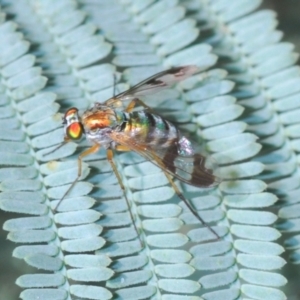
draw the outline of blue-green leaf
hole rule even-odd
[[[23,291],[20,295],[21,298],[25,300],[34,299],[39,299],[37,298],[48,300],[61,300],[66,299],[67,295],[67,293],[65,290],[59,289],[51,289],[47,288],[49,289],[28,289]]]
[[[25,257],[25,261],[30,265],[35,267],[39,269],[41,269],[49,271],[57,271],[61,269],[63,265],[63,263],[61,259],[57,257],[50,257],[44,254],[35,254],[33,255],[32,255]]]
[[[63,285],[65,281],[65,278],[60,274],[35,274],[29,275],[23,275],[18,278],[16,282],[18,285],[24,288],[37,288],[54,287]]]
[[[101,299],[107,300],[105,299],[110,299],[112,298],[112,294],[106,289],[101,287],[95,286],[76,285],[72,285],[71,288],[71,294],[81,298],[96,299],[103,300]]]
[[[28,246],[18,246],[12,254],[49,273],[24,275],[17,280],[26,289],[20,296],[24,299],[144,299],[153,298],[169,300],[230,299],[286,299],[280,289],[286,283],[280,268],[286,263],[280,256],[286,248],[292,251],[291,260],[298,262],[299,236],[292,235],[300,230],[298,210],[299,180],[297,158],[299,150],[299,68],[294,66],[298,57],[291,44],[280,42],[283,33],[276,31],[277,20],[274,12],[267,10],[255,11],[262,1],[234,0],[229,4],[226,0],[204,1],[149,0],[111,1],[39,1],[38,6],[35,2],[5,0],[0,6],[0,128],[0,190],[0,206],[2,210],[29,215],[4,222],[4,229],[9,231],[8,239]],[[102,102],[150,76],[168,68],[196,64],[200,71],[176,86],[156,94],[141,98],[153,111],[166,119],[173,120],[183,135],[194,140],[208,157],[212,156],[220,184],[210,189],[189,186],[175,179],[180,195],[174,191],[163,171],[138,154],[124,153],[113,157],[121,177],[116,177],[106,157],[105,149],[84,158],[81,180],[65,195],[78,173],[78,155],[91,146],[84,138],[78,144],[70,142],[60,147],[64,140],[62,117],[69,107],[78,107],[80,116],[96,102]],[[280,231],[290,233],[289,239],[282,243]],[[194,207],[193,214],[183,201],[183,197]],[[122,111],[128,106],[126,102],[115,110]],[[207,224],[201,225],[196,215],[200,216]],[[284,222],[276,224],[277,216],[284,218]],[[293,292],[289,288],[285,290],[289,298]],[[93,285],[93,281],[102,281],[101,286]],[[166,160],[162,158],[161,167],[165,169]],[[153,139],[153,154],[157,153]],[[79,286],[74,280],[85,283]],[[121,180],[125,191],[119,187]],[[146,126],[145,135],[151,129]]]

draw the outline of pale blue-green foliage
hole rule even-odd
[[[216,0],[204,1],[104,0],[100,1],[2,0],[0,4],[0,69],[1,79],[0,92],[0,164],[0,206],[2,210],[30,215],[8,221],[3,225],[11,241],[21,244],[15,248],[13,255],[39,270],[39,274],[29,274],[19,277],[15,282],[25,290],[19,296],[23,299],[154,299],[174,300],[287,299],[281,288],[287,282],[280,269],[287,263],[281,256],[285,247],[293,250],[292,257],[298,263],[299,236],[294,236],[281,245],[277,243],[282,231],[299,232],[299,172],[297,168],[297,153],[299,149],[299,68],[293,65],[297,58],[292,45],[280,42],[282,34],[275,30],[277,21],[272,11],[255,11],[262,1],[244,0]],[[103,151],[85,158],[81,179],[68,194],[54,215],[53,209],[77,176],[77,156],[88,144],[84,141],[79,144],[69,143],[49,154],[63,139],[61,113],[74,105],[81,111],[112,96],[115,76],[117,81],[116,90],[121,91],[164,68],[195,63],[203,72],[182,82],[175,89],[163,91],[151,99],[147,96],[144,101],[161,112],[167,118],[183,123],[180,127],[206,142],[206,149],[220,166],[215,170],[222,180],[218,188],[204,190],[175,181],[201,216],[222,238],[213,241],[211,232],[200,224],[184,203],[180,202],[161,170],[136,154],[122,153],[114,158],[122,178],[139,233],[140,240],[133,225],[123,193]],[[287,221],[275,227],[278,216]],[[282,207],[272,207],[279,197]]]

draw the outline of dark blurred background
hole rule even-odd
[[[272,9],[277,12],[278,22],[279,20],[278,29],[284,32],[284,41],[288,41],[296,45],[296,50],[299,54],[300,50],[300,0],[264,0],[263,7]]]
[[[12,258],[12,252],[15,246],[16,245],[6,239],[8,233],[1,229],[0,234],[0,300],[14,300],[19,299],[19,296],[21,289],[15,285],[15,280],[21,275],[27,273],[33,273],[34,271],[25,262],[18,259]],[[278,29],[284,32],[284,41],[288,41],[296,45],[296,52],[300,53],[300,0],[264,0],[262,8],[270,8],[277,12],[279,24],[278,25]],[[286,291],[289,300],[295,300],[300,299],[298,280],[293,283],[292,282],[293,296]],[[21,216],[0,211],[0,224],[1,228],[6,220]]]
[[[272,10],[276,11],[278,20],[278,29],[284,33],[283,40],[284,41],[293,43],[295,46],[295,52],[300,53],[300,0],[264,0],[263,7],[272,9]],[[282,275],[284,275],[288,281],[287,285],[283,287],[283,291],[284,291],[286,295],[288,300],[300,300],[300,289],[299,280],[300,266],[298,265],[289,264],[288,266],[286,265],[282,270]],[[285,252],[283,255],[284,258],[287,262],[289,259],[289,253]],[[281,242],[286,238],[284,236]],[[299,59],[298,64],[299,66]]]

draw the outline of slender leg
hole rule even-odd
[[[87,156],[91,154],[95,153],[100,149],[100,145],[98,144],[96,144],[89,148],[83,152],[78,156],[78,173],[77,178],[76,178],[68,189],[63,196],[59,201],[57,205],[55,206],[54,211],[55,212],[62,201],[71,190],[78,181],[81,176],[82,172],[82,161],[83,157]]]
[[[124,145],[118,145],[114,148],[118,151],[125,152],[131,151],[132,150],[128,147]]]
[[[132,111],[137,104],[144,107],[146,109],[151,111],[152,109],[144,103],[144,102],[137,98],[136,98],[132,100],[129,104],[125,110],[125,112],[129,112],[128,113]]]
[[[43,156],[46,156],[56,151],[63,146],[69,142],[71,140],[67,137],[65,137],[63,142],[56,147],[52,150],[43,154]]]
[[[130,208],[130,204],[128,199],[126,195],[125,187],[124,186],[120,175],[114,162],[113,161],[113,151],[110,149],[108,149],[107,152],[107,158],[117,178],[118,182],[120,186],[123,191],[124,196],[127,204],[131,219],[134,226],[136,232],[140,241],[141,246],[144,247],[142,240],[140,238],[139,232],[136,226],[133,215]]]
[[[163,163],[158,156],[154,154],[156,153],[152,153],[152,157],[155,161],[156,163],[161,169],[164,173],[168,180],[170,184],[173,188],[175,191],[177,195],[187,206],[195,217],[206,227],[215,235],[217,239],[220,239],[220,237],[216,232],[216,231],[211,228],[199,215],[196,210],[195,210],[184,196],[180,191],[176,185],[173,181],[172,176],[164,170],[164,165]]]
[[[206,227],[215,235],[217,239],[220,239],[220,237],[213,228],[212,228],[201,218],[197,212],[191,205],[188,201],[180,191],[176,185],[173,181],[172,177],[168,173],[164,171],[165,175],[169,181],[169,182],[175,191],[178,197],[184,202],[195,217]]]

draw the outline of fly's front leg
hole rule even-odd
[[[129,104],[125,110],[125,112],[130,113],[134,108],[137,104],[144,107],[146,109],[150,111],[152,111],[152,109],[144,103],[144,102],[137,98],[136,98],[132,100]]]
[[[64,141],[52,150],[43,154],[43,156],[46,156],[56,151],[69,142],[70,142],[70,139],[68,137],[64,137]]]
[[[121,177],[113,160],[113,153],[112,149],[108,149],[107,152],[107,158],[117,178],[118,182],[120,186],[123,191],[124,196],[127,204],[131,219],[134,226],[136,232],[140,241],[140,243],[142,247],[144,246],[142,241],[140,238],[139,232],[136,226],[132,212],[130,207],[130,203],[127,197],[124,185]],[[129,151],[130,149],[128,147],[120,145],[119,144],[116,148],[117,150],[122,151]]]
[[[81,176],[82,172],[82,159],[86,156],[96,153],[100,148],[100,146],[99,144],[95,144],[90,148],[81,153],[78,157],[78,173],[77,178],[73,181],[71,185],[60,200],[59,201],[57,205],[55,206],[54,211],[55,212],[62,201],[72,189],[74,186],[78,181]]]

